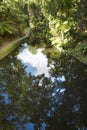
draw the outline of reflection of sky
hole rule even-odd
[[[64,82],[66,80],[64,75],[60,76],[56,77],[58,78],[52,77],[51,78],[52,82],[55,82],[55,78],[58,82]]]
[[[26,123],[25,125],[25,129],[28,130],[35,130],[34,125],[33,123]],[[42,123],[41,126],[40,130],[45,130],[46,125],[44,124],[46,123]],[[39,130],[39,128],[37,129]]]
[[[18,59],[22,61],[20,62],[22,62],[24,66],[26,66],[25,70],[26,70],[27,73],[30,73],[36,76],[40,74],[43,74],[44,72],[45,76],[49,77],[47,76],[49,76],[47,64],[48,64],[48,61],[45,55],[41,52],[42,50],[43,49],[38,49],[36,54],[32,54],[29,50],[29,48],[26,48],[22,50],[17,56]]]
[[[61,81],[64,82],[65,81],[65,77],[64,76],[60,76],[56,78],[58,79],[57,80],[61,82]]]
[[[4,99],[4,102],[6,105],[10,103],[11,102],[9,98],[7,93],[4,93],[0,94],[0,97],[1,95]]]
[[[34,125],[31,123],[26,123],[25,125],[25,129],[28,130],[34,130]]]

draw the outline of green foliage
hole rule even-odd
[[[2,35],[6,33],[7,32],[9,34],[14,34],[18,31],[17,30],[13,25],[12,27],[12,21],[7,21],[5,22],[0,22],[0,35]]]
[[[77,44],[74,51],[72,51],[72,55],[82,62],[82,63],[87,64],[87,43],[80,43],[78,44]]]
[[[87,43],[80,43],[76,46],[75,50],[77,53],[78,54],[83,53],[81,54],[85,56],[87,51]]]
[[[26,25],[27,16],[24,11],[24,6],[25,6],[24,2],[19,0],[15,1],[16,0],[11,1],[9,0],[5,1],[5,0],[1,3],[0,8],[0,17],[1,15],[0,20],[0,35],[4,35],[6,33],[11,34],[15,34],[15,32],[22,32],[24,28]]]
[[[87,29],[86,25],[86,14],[87,10],[85,9],[79,14],[77,13],[81,10],[79,9],[83,9],[82,6],[85,7],[86,0],[82,1],[78,0],[45,0],[47,1],[41,0],[25,0],[27,1],[21,0],[15,0],[11,1],[9,0],[5,0],[1,2],[0,9],[0,35],[9,34],[14,34],[19,32],[23,32],[24,29],[29,23],[30,29],[31,27],[30,43],[39,43],[44,41],[48,44],[51,40],[51,44],[55,46],[57,48],[62,47],[63,49],[67,49],[73,47],[73,45],[77,44],[82,38],[82,34],[85,34]],[[82,54],[83,55],[87,54],[86,53],[85,45],[83,43],[83,47],[77,45],[77,46],[75,49],[76,55],[80,56],[79,53],[80,51]],[[78,31],[82,29],[82,32]],[[81,48],[83,48],[83,51],[81,51]],[[78,41],[77,42],[77,43],[74,42]],[[80,59],[85,59],[83,58],[82,58]]]
[[[45,7],[47,11],[47,13],[53,16],[54,17],[58,16],[60,14],[69,15],[67,16],[72,15],[69,13],[73,13],[71,12],[75,11],[76,7],[77,7],[77,3],[80,1],[78,0],[79,1],[75,0],[56,0],[58,1],[54,0],[50,0],[46,1]]]
[[[29,5],[29,15],[30,17],[29,22],[31,30],[30,39],[29,40],[30,44],[38,44],[44,42],[46,42],[47,43],[49,40],[48,36],[49,38],[49,34],[50,36],[49,31],[48,20],[44,17],[42,12],[40,6],[33,2],[32,1]],[[47,40],[48,38],[48,41]]]
[[[49,21],[49,25],[51,36],[52,45],[59,46],[66,48],[66,47],[70,46],[70,45],[74,40],[73,41],[73,36],[71,32],[75,31],[73,32],[75,32],[78,26],[77,22],[74,17],[75,17],[75,14],[78,8],[78,6],[79,0],[78,1],[76,0],[70,0],[72,1],[66,0],[47,0],[44,5],[42,9],[44,16],[46,16],[46,17]]]
[[[86,44],[83,44],[83,43],[79,45],[78,42],[80,41],[84,41],[84,39],[87,39],[87,33],[86,35],[87,30],[86,19],[87,19],[86,15],[87,9],[85,9],[87,3],[86,0],[82,1],[78,0],[46,0],[43,5],[42,7],[42,11],[44,15],[49,21],[49,25],[51,36],[50,41],[51,39],[52,45],[53,45],[57,48],[61,47],[66,50],[68,49],[71,50],[73,49],[71,48],[76,46],[75,50],[75,54],[78,59],[83,62],[86,63],[87,60],[86,55],[87,55]],[[78,44],[77,46],[75,45]],[[84,33],[84,37],[83,35]],[[79,31],[80,30],[82,31]]]
[[[70,34],[72,27],[74,31],[75,30],[77,26],[77,23],[72,19],[68,19],[68,18],[64,16],[60,16],[62,17],[59,17],[55,19],[50,18],[49,22],[50,28],[50,32],[52,35],[52,39],[51,37],[52,44],[57,46],[57,45],[65,48],[66,47],[70,45],[73,40],[72,37],[71,32]]]

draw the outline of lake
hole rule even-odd
[[[55,49],[50,48],[50,49],[43,47],[32,46],[27,44],[28,43],[22,43],[21,45],[10,54],[0,61],[0,130],[79,130],[86,130],[87,124],[87,66],[81,63],[73,57],[65,55],[64,54],[60,55],[56,52],[55,54]]]

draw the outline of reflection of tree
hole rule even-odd
[[[4,99],[2,99],[1,106],[1,111],[0,111],[2,118],[1,124],[2,128],[3,129],[8,126],[3,125],[3,123],[5,124],[8,122],[10,122],[12,124],[14,122],[16,122],[22,125],[25,123],[30,121],[37,124],[35,127],[39,124],[44,120],[45,122],[45,119],[49,110],[50,110],[51,104],[50,100],[52,95],[52,89],[54,89],[50,87],[52,82],[51,81],[49,78],[44,77],[44,75],[37,76],[37,77],[31,75],[26,75],[23,68],[20,63],[21,62],[14,60],[16,59],[11,57],[7,59],[4,60],[6,60],[5,62],[9,61],[8,65],[2,63],[1,68],[1,85],[2,83],[1,93],[8,93],[10,101],[7,105],[5,104],[4,103]],[[14,119],[10,119],[10,116],[14,117],[12,118]],[[2,108],[3,105],[3,110]],[[11,59],[11,63],[10,61]],[[30,120],[29,118],[30,116]],[[5,66],[2,66],[3,65]]]
[[[23,67],[20,62],[15,59],[15,56],[14,58],[10,56],[10,57],[2,61],[1,66],[1,74],[0,81],[1,85],[0,92],[1,94],[6,93],[8,93],[9,99],[9,103],[6,104],[4,101],[4,96],[0,95],[0,124],[1,130],[8,129],[10,130],[15,128],[13,127],[18,124],[23,130],[25,128],[24,127],[27,122],[31,122],[35,124],[34,130],[35,129],[36,130],[41,127],[41,125],[44,121],[46,124],[46,130],[72,130],[74,126],[78,126],[80,125],[87,126],[87,121],[86,123],[87,115],[87,103],[86,105],[87,99],[87,91],[86,87],[87,81],[87,67],[73,59],[62,57],[58,60],[54,59],[52,62],[54,66],[53,68],[50,68],[50,73],[52,77],[50,78],[45,77],[44,74],[36,76],[32,76],[31,74],[27,75],[26,74]],[[63,75],[64,76],[66,80],[64,81],[60,81],[59,82],[58,77]],[[8,60],[9,62],[7,65],[5,64]],[[51,79],[53,78],[54,80]]]
[[[69,124],[80,126],[87,126],[87,103],[86,105],[87,99],[87,95],[86,97],[87,93],[87,66],[84,65],[80,63],[74,59],[73,59],[69,57],[64,58],[64,56],[58,60],[55,59],[54,62],[52,61],[54,67],[52,68],[50,72],[52,76],[56,76],[57,77],[63,75],[64,75],[64,76],[66,80],[62,85],[64,86],[65,90],[63,97],[62,103],[60,109],[60,118],[61,116],[60,120],[62,120],[64,122],[68,122]]]

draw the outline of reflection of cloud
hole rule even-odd
[[[36,75],[43,74],[44,72],[45,76],[49,76],[47,64],[48,64],[48,61],[45,55],[41,52],[42,50],[43,49],[38,49],[36,54],[32,54],[31,51],[30,53],[28,48],[25,48],[23,51],[18,54],[17,58],[21,60],[24,65],[25,67],[26,65],[26,69],[25,69],[28,74],[29,72],[33,74],[34,75]]]

